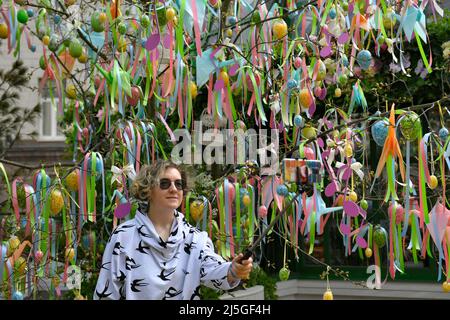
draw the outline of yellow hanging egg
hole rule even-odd
[[[223,70],[223,71],[220,72],[219,78],[223,80],[225,86],[226,88],[229,84],[229,77],[227,72]]]
[[[77,169],[73,171],[66,177],[66,182],[67,188],[71,191],[78,191],[79,183],[79,169]]]
[[[333,299],[333,294],[331,290],[326,290],[324,294],[323,295],[323,300],[333,300],[334,298]]]
[[[347,157],[349,158],[353,156],[353,149],[352,147],[348,142],[344,148],[344,152],[346,156]]]
[[[448,281],[444,281],[446,282],[443,282],[442,287],[443,291],[447,293],[450,292],[450,283]]]
[[[243,203],[246,207],[250,206],[251,202],[251,199],[249,195],[245,195],[242,197],[242,201]]]
[[[275,41],[285,37],[288,33],[288,28],[286,23],[283,19],[279,19],[273,24],[272,31]]]
[[[175,10],[171,7],[170,7],[166,9],[166,18],[168,22],[173,21],[174,17],[175,19],[176,14]]]
[[[8,252],[7,254],[8,256],[12,254],[19,246],[20,245],[20,241],[18,237],[16,236],[12,236],[8,241]]]
[[[76,88],[74,84],[69,84],[68,86],[67,84],[66,91],[67,97],[70,99],[76,99]]]
[[[14,268],[16,272],[20,275],[21,275],[25,274],[26,270],[26,261],[24,257],[20,256],[14,263]]]
[[[73,260],[75,256],[75,252],[74,248],[67,248],[65,251],[65,258],[66,258],[70,261],[72,261]]]
[[[50,42],[50,37],[48,35],[44,35],[46,36],[43,36],[42,41],[44,45],[48,46]]]
[[[368,246],[365,250],[365,255],[368,259],[369,258],[371,257],[373,253],[370,247],[369,249]]]
[[[60,190],[58,189],[53,189],[50,195],[50,210],[53,215],[55,215],[59,213],[62,209],[64,205],[64,201],[63,196]]]
[[[189,84],[189,88],[192,99],[195,99],[197,97],[198,93],[198,91],[196,83],[192,81],[190,81]]]
[[[8,36],[8,28],[6,24],[5,23],[1,23],[0,26],[0,38],[2,39],[6,39]]]
[[[356,192],[355,191],[351,191],[349,195],[349,198],[351,201],[356,203],[358,201],[358,197]]]
[[[190,205],[190,212],[191,216],[195,222],[199,222],[202,219],[203,215],[204,206],[203,202],[199,200],[194,200]]]
[[[438,186],[438,180],[436,176],[431,174],[430,179],[428,183],[429,188],[433,190],[434,189]]]

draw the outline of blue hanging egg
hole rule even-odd
[[[54,22],[55,24],[59,24],[61,21],[61,17],[59,15],[55,15],[54,18]]]
[[[37,51],[36,50],[36,46],[35,45],[31,45],[30,47],[30,51],[33,52]]]
[[[288,79],[287,86],[288,90],[290,90],[294,89],[298,86],[298,82],[294,79],[290,79],[289,81]]]
[[[303,118],[302,119],[301,115],[295,115],[294,120],[294,125],[297,127],[302,127],[304,125]]]
[[[336,12],[335,8],[331,8],[331,10],[329,12],[329,16],[331,19],[335,19],[336,17]]]
[[[370,67],[372,59],[371,53],[367,50],[360,50],[362,51],[358,52],[357,57],[356,59],[358,63],[363,70],[367,70]]]
[[[372,136],[374,140],[378,146],[383,146],[385,141],[388,134],[389,123],[386,118],[382,120],[379,120],[375,122],[372,126],[371,130]]]
[[[23,294],[19,291],[15,291],[12,296],[12,300],[23,300],[24,298]]]
[[[276,190],[278,195],[283,196],[287,196],[289,193],[287,186],[283,184],[284,185],[279,185]]]
[[[234,16],[229,16],[228,19],[228,24],[231,25],[235,25],[237,22],[237,18]]]
[[[447,128],[444,127],[439,130],[439,136],[441,140],[446,141],[449,135],[449,132]]]
[[[28,10],[27,8],[27,13],[28,17],[31,17],[29,18],[33,17],[34,13],[33,9],[29,8]]]
[[[347,56],[345,54],[341,57],[341,61],[344,67],[348,67],[349,63]]]

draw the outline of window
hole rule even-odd
[[[50,91],[47,82],[47,86],[43,90],[40,97],[41,109],[41,115],[39,127],[39,140],[44,141],[64,141],[65,137],[61,129],[58,119],[61,115],[58,114],[58,106],[59,100],[56,94],[56,88],[52,83],[53,103],[50,95]]]

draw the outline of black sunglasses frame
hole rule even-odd
[[[167,178],[164,178],[159,180],[159,188],[162,190],[167,190],[171,187],[172,183],[174,184],[176,189],[179,191],[180,191],[184,190],[185,186],[183,179],[178,179],[173,181]]]

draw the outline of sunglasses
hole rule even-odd
[[[179,190],[179,191],[184,189],[184,183],[182,179],[179,179],[172,181],[169,179],[165,178],[161,179],[160,180],[159,185],[160,189],[165,190],[169,189],[172,184],[173,181],[174,184],[176,189]]]

